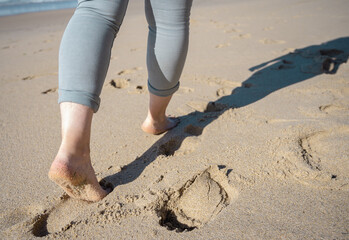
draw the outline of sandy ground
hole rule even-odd
[[[99,203],[86,203],[70,199],[63,194],[62,190],[48,180],[47,172],[60,144],[60,118],[57,100],[57,59],[59,43],[65,27],[73,11],[68,10],[0,17],[0,239],[32,239],[36,238],[81,239],[349,239],[349,68],[347,62],[349,51],[349,2],[345,0],[326,0],[202,1],[197,0],[192,8],[190,47],[181,85],[168,110],[169,114],[180,116],[181,124],[170,132],[159,136],[146,135],[139,127],[147,112],[146,68],[145,64],[147,29],[141,2],[131,1],[128,13],[114,45],[110,67],[102,94],[102,105],[94,117],[91,147],[93,163],[98,178],[113,184],[115,190]]]

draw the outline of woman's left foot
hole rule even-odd
[[[179,124],[180,120],[177,118],[171,117],[167,117],[162,121],[155,121],[148,116],[141,126],[142,130],[147,133],[157,135],[161,134],[175,127]]]

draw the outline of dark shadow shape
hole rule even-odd
[[[159,224],[164,227],[171,231],[175,230],[176,232],[191,231],[197,228],[195,227],[190,227],[187,225],[182,223],[177,220],[177,216],[170,210],[164,209],[160,209],[159,214],[161,219],[159,220]]]
[[[36,217],[36,219],[34,219],[34,222],[32,230],[32,234],[36,237],[44,237],[48,235],[49,233],[47,229],[47,220],[49,216],[49,213],[44,213]]]
[[[338,70],[340,65],[347,62],[349,54],[349,37],[343,37],[318,45],[314,45],[300,49],[295,50],[295,51],[253,67],[249,70],[255,73],[242,83],[241,87],[235,88],[230,95],[221,97],[214,102],[208,103],[206,111],[202,112],[195,111],[184,116],[180,117],[180,124],[175,128],[165,134],[146,151],[132,162],[127,165],[119,172],[105,178],[106,181],[112,183],[114,187],[128,183],[140,176],[144,169],[160,155],[171,156],[179,149],[184,139],[190,136],[198,136],[202,134],[203,129],[215,120],[230,108],[238,108],[246,106],[255,102],[265,97],[273,92],[283,88],[323,74],[335,74]],[[190,125],[195,126],[196,131],[187,131]]]

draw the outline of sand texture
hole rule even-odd
[[[64,29],[74,10],[67,10],[0,17],[0,239],[251,239],[349,239],[349,0],[294,0],[235,1],[221,0],[194,1],[191,17],[190,46],[186,64],[181,78],[181,86],[169,106],[168,113],[179,117],[181,122],[175,129],[158,136],[147,135],[139,128],[146,115],[148,101],[146,59],[147,28],[142,1],[130,1],[128,12],[114,45],[109,69],[101,96],[101,106],[93,120],[91,146],[91,158],[98,179],[113,186],[114,190],[100,202],[88,203],[69,198],[62,190],[48,179],[47,173],[60,144],[60,115],[57,100],[58,48]]]

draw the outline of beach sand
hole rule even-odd
[[[190,47],[179,90],[174,97],[168,109],[169,114],[179,116],[181,121],[179,126],[165,134],[154,136],[143,133],[140,126],[147,113],[148,94],[146,87],[147,72],[145,66],[147,27],[141,2],[131,2],[122,27],[114,44],[110,66],[101,97],[101,106],[94,118],[91,144],[92,160],[98,179],[114,185],[114,190],[99,203],[88,203],[71,199],[57,186],[48,179],[47,172],[60,144],[60,118],[57,89],[58,53],[60,40],[73,9],[0,17],[0,239],[33,239],[37,238],[78,239],[349,239],[349,67],[347,63],[349,52],[349,2],[344,0],[290,1],[281,0],[247,1],[194,1],[191,18]]]

